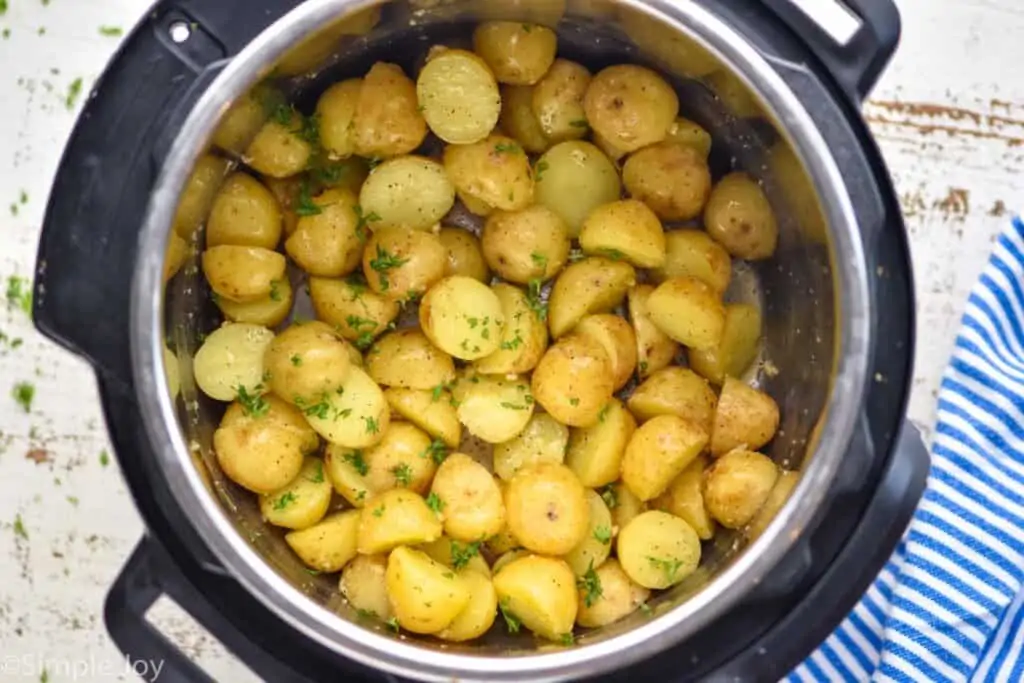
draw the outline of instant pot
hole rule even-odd
[[[163,660],[162,682],[212,680],[146,620],[146,612],[161,595],[175,601],[263,679],[272,681],[525,680],[778,680],[830,634],[869,586],[902,536],[924,487],[930,461],[919,434],[904,421],[914,345],[914,296],[905,230],[894,188],[858,108],[897,47],[900,20],[891,0],[844,0],[860,23],[844,45],[786,0],[161,0],[133,31],[94,88],[66,149],[49,201],[37,262],[34,318],[41,332],[94,365],[111,440],[147,531],[109,592],[104,618],[113,639],[129,659]],[[254,502],[219,473],[209,445],[219,415],[191,381],[191,353],[220,319],[193,259],[165,287],[163,265],[179,198],[201,155],[211,152],[231,163],[245,163],[230,149],[210,149],[219,122],[254,87],[273,81],[305,112],[329,83],[364,72],[376,60],[396,62],[412,75],[430,45],[463,43],[480,17],[547,23],[558,30],[560,53],[596,69],[615,62],[647,63],[674,80],[685,114],[712,132],[716,143],[709,163],[716,178],[738,168],[760,178],[780,218],[780,246],[774,259],[743,270],[748,292],[764,309],[765,360],[755,380],[779,402],[784,420],[768,454],[803,475],[789,500],[759,537],[723,536],[707,548],[697,574],[651,602],[652,611],[580,636],[573,647],[542,646],[528,636],[496,636],[468,646],[402,636],[360,621],[334,590],[334,578],[306,573],[276,532],[264,528]],[[170,393],[168,372],[180,379],[180,396]],[[166,367],[165,343],[176,352]]]

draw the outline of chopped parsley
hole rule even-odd
[[[396,633],[400,632],[400,626],[397,617],[394,616],[390,618],[385,622],[390,629]]]
[[[378,422],[375,418],[369,417],[364,417],[365,425],[365,429],[366,433],[371,434],[375,434],[379,433],[379,426]]]
[[[639,606],[639,611],[645,615],[649,615],[652,613],[652,609],[646,602],[642,602]]]
[[[576,397],[571,397],[569,400],[570,405],[574,407],[578,407],[580,403],[580,399]]]
[[[28,540],[28,534],[23,522],[20,513],[16,515],[15,520],[13,524],[13,530],[16,535],[24,539]]]
[[[531,259],[536,266],[545,271],[548,263],[548,257],[541,253],[535,251],[531,253]]]
[[[612,536],[612,529],[607,525],[598,525],[593,532],[593,537],[599,542],[605,545],[610,544]]]
[[[356,232],[360,239],[366,239],[366,230],[370,223],[377,222],[382,220],[377,212],[364,213],[361,205],[354,205],[354,210],[357,220]]]
[[[76,106],[79,98],[83,89],[83,79],[80,77],[73,81],[69,86],[67,94],[65,98],[65,105],[68,110],[73,110]]]
[[[369,331],[374,331],[378,326],[377,321],[365,318],[355,315],[348,315],[345,321],[347,326],[353,331],[357,333],[362,332],[364,327],[369,328]]]
[[[431,398],[432,402],[437,402],[442,398],[444,391],[450,388],[448,384],[441,383],[433,388],[431,391]]]
[[[521,151],[521,147],[515,143],[500,142],[495,145],[494,152],[498,154],[507,153],[515,153]]]
[[[11,394],[12,398],[21,406],[25,413],[31,412],[32,405],[35,393],[35,389],[34,385],[28,382],[20,382],[14,385]]]
[[[682,561],[677,559],[666,559],[647,556],[647,559],[653,567],[661,570],[665,575],[666,580],[673,583],[677,574],[682,565]]]
[[[527,405],[520,405],[508,402],[503,402],[499,405],[503,408],[522,411],[528,410],[531,408]]]
[[[107,37],[119,37],[123,35],[123,30],[121,27],[113,26],[100,26],[99,31],[100,35]]]
[[[102,467],[107,467],[110,462],[110,456],[106,449],[100,451],[99,458],[99,462]]]
[[[28,315],[31,315],[32,307],[32,291],[30,282],[25,278],[14,275],[10,275],[7,279],[6,298],[9,305],[19,308]]]
[[[305,217],[318,215],[322,213],[323,209],[312,200],[309,184],[304,180],[300,185],[300,190],[294,210],[297,215],[301,217]]]
[[[314,147],[320,146],[320,135],[319,126],[320,122],[319,115],[315,113],[311,116],[301,118],[301,124],[299,129],[293,132],[299,137]]]
[[[608,258],[618,261],[625,260],[625,255],[620,250],[612,248],[603,248],[598,250],[599,254]]]
[[[331,406],[324,396],[319,402],[310,404],[299,397],[295,397],[295,405],[308,417],[315,417],[322,420],[327,420]]]
[[[280,289],[281,282],[274,280],[271,283],[270,295],[269,296],[272,301],[278,302],[282,300],[282,295]]]
[[[364,459],[362,451],[358,450],[354,450],[343,455],[343,460],[351,465],[360,475],[364,476],[368,474],[369,468]]]
[[[297,500],[297,495],[293,492],[290,491],[283,494],[276,499],[273,504],[273,509],[276,511],[280,511],[285,509]]]
[[[505,350],[517,350],[524,342],[519,329],[517,328],[515,332],[515,336],[513,339],[506,341],[502,341],[500,345],[500,349]]]
[[[499,603],[499,609],[505,621],[508,631],[513,634],[518,633],[521,625],[521,620],[512,613],[508,605],[508,599],[506,598]]]
[[[593,561],[592,559],[586,573],[577,580],[577,586],[583,594],[583,600],[587,608],[592,606],[596,601],[602,597],[603,591],[600,579],[593,566]]]
[[[452,539],[450,547],[452,567],[457,570],[464,568],[473,557],[478,555],[481,543],[480,541],[464,544]]]
[[[372,610],[368,610],[360,608],[356,610],[358,618],[377,618],[378,616],[376,612]]]
[[[527,299],[528,305],[540,321],[546,321],[548,313],[548,304],[542,300],[541,294],[542,280],[538,279],[531,279],[528,284]]]
[[[310,482],[315,483],[323,483],[325,480],[323,468],[323,463],[317,462],[316,469],[312,476],[307,478]]]
[[[378,273],[381,291],[387,291],[390,285],[387,275],[388,271],[392,270],[401,266],[408,262],[407,258],[403,259],[392,254],[377,244],[376,251],[376,257],[370,260],[370,267]]]
[[[408,487],[412,480],[413,474],[411,467],[406,463],[400,463],[395,466],[391,470],[397,484],[402,487]]]
[[[564,646],[570,646],[575,644],[574,634],[572,632],[568,632],[560,635],[559,642]]]
[[[540,181],[543,173],[548,170],[549,166],[548,162],[544,160],[540,160],[536,165],[534,171],[534,175],[535,181]]]
[[[639,364],[639,370],[641,374],[645,374],[647,371],[649,366],[647,361],[641,361]]]
[[[373,516],[378,518],[382,517],[385,510],[385,506],[381,505],[372,511]]]
[[[293,354],[290,358],[290,361],[293,366],[298,367],[302,365],[302,357],[297,354]]]
[[[606,404],[601,410],[598,415],[599,421],[602,423],[606,421],[607,415],[610,408],[610,404]]]
[[[613,483],[609,484],[597,490],[601,497],[609,509],[615,509],[618,505],[618,495]]]
[[[448,453],[447,448],[444,442],[438,439],[434,439],[421,455],[421,457],[429,457],[438,465],[442,463],[447,457]]]
[[[431,492],[426,499],[426,503],[429,508],[436,513],[441,513],[445,506],[444,502],[435,492]]]

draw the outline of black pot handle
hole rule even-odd
[[[901,19],[894,0],[841,0],[862,22],[856,32],[846,44],[840,44],[814,20],[789,0],[763,0],[809,47],[849,96],[859,102],[864,100],[872,89],[896,50],[901,35]]]

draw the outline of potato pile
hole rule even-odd
[[[724,301],[734,258],[752,260],[772,257],[777,239],[776,219],[757,181],[739,171],[713,183],[707,164],[711,136],[680,116],[677,94],[662,76],[642,66],[616,65],[592,74],[585,66],[557,57],[557,35],[544,26],[494,20],[476,27],[472,51],[434,47],[414,81],[396,65],[378,62],[363,76],[332,85],[307,117],[265,91],[234,105],[214,141],[242,162],[234,167],[213,154],[201,161],[185,193],[176,222],[177,243],[192,236],[207,215],[201,269],[227,322],[206,337],[193,362],[195,382],[208,397],[229,404],[212,442],[225,476],[256,495],[265,521],[288,530],[284,539],[312,572],[340,573],[339,588],[353,608],[399,629],[451,641],[473,640],[490,630],[499,612],[513,633],[522,627],[544,639],[571,644],[575,627],[601,627],[645,607],[651,592],[676,586],[699,566],[702,546],[719,528],[760,530],[797,481],[758,451],[772,440],[780,421],[774,400],[738,379],[757,356],[762,320],[757,307]],[[317,318],[284,325],[303,280]],[[478,233],[445,223],[457,202],[483,223]],[[443,142],[441,154],[418,155],[429,135]]]

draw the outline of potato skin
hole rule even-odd
[[[398,315],[401,310],[399,302],[369,290],[365,285],[338,278],[310,277],[308,283],[311,302],[318,319],[332,326],[341,336],[361,349],[366,349],[388,326]]]
[[[476,361],[473,366],[476,371],[483,374],[518,374],[532,371],[539,362],[548,346],[548,328],[531,309],[526,295],[522,290],[505,283],[497,283],[491,288],[501,303],[505,321],[500,346],[495,352]]]
[[[642,380],[659,370],[670,365],[679,349],[678,343],[666,334],[654,324],[649,315],[647,303],[654,288],[650,285],[637,285],[628,291],[628,304],[629,316],[637,339],[637,362],[638,376]]]
[[[583,317],[590,314],[610,311],[621,303],[630,287],[636,283],[636,272],[630,264],[599,257],[589,257],[570,265],[558,276],[550,292],[548,323],[553,338],[560,337],[574,328]]]
[[[590,513],[584,488],[572,471],[562,465],[549,463],[540,463],[520,469],[508,484],[505,499],[509,529],[522,546],[537,553],[553,556],[562,555],[569,552],[581,541],[587,530]]]
[[[701,553],[700,541],[693,529],[682,519],[661,511],[647,511],[637,516],[621,529],[617,542],[617,555],[623,570],[636,583],[649,589],[665,589],[680,582],[695,571],[699,564]]]
[[[207,336],[193,358],[193,372],[196,383],[203,393],[218,401],[232,401],[239,395],[241,386],[249,394],[258,395],[267,391],[264,381],[264,353],[274,338],[273,332],[261,326],[242,323],[226,323]]]
[[[220,245],[207,249],[202,255],[202,270],[212,290],[219,296],[241,303],[246,303],[269,298],[275,282],[283,281],[286,275],[286,261],[283,255],[263,248],[231,245]]]
[[[441,439],[449,448],[457,448],[461,441],[461,427],[449,393],[445,391],[440,392],[392,387],[385,390],[385,396],[392,411],[437,439]]]
[[[693,148],[699,153],[702,159],[707,160],[712,147],[712,138],[708,131],[695,122],[679,116],[669,129],[666,137],[666,141],[683,144]]]
[[[512,440],[494,445],[493,454],[493,468],[496,475],[505,481],[510,481],[521,468],[542,462],[562,464],[569,437],[569,430],[547,413],[536,413],[531,418],[524,431]]]
[[[386,552],[404,545],[426,544],[436,540],[442,536],[442,524],[423,499],[415,493],[404,489],[392,489],[368,499],[362,511],[358,535],[358,551],[362,554],[372,554]]]
[[[760,310],[755,306],[747,304],[726,304],[726,318],[721,341],[715,348],[701,351],[689,350],[688,355],[690,366],[697,372],[715,384],[721,384],[727,376],[737,378],[751,365],[757,356],[761,336],[762,320]]]
[[[501,608],[516,617],[533,633],[547,639],[557,641],[565,634],[571,632],[577,615],[578,601],[575,585],[576,579],[568,565],[562,560],[534,555],[526,555],[508,562],[494,577],[494,585]]]
[[[560,422],[573,427],[588,427],[598,422],[600,413],[610,400],[614,389],[614,380],[608,355],[600,344],[587,337],[576,335],[569,335],[559,340],[545,353],[532,376],[532,388],[534,397],[543,408]]]
[[[634,611],[650,597],[650,591],[632,581],[616,559],[610,559],[596,568],[596,573],[602,589],[600,596],[588,606],[585,601],[583,591],[580,592],[579,607],[576,623],[585,628],[599,628],[623,619]]]
[[[314,525],[303,530],[293,531],[285,535],[286,542],[307,566],[316,571],[328,573],[338,572],[357,555],[356,547],[357,535],[360,514],[358,510],[349,510],[330,515]]]
[[[479,241],[475,235],[459,228],[447,227],[441,229],[438,237],[447,251],[447,259],[444,271],[444,276],[459,275],[473,278],[485,284],[489,283],[491,276]]]
[[[536,154],[542,153],[550,147],[552,143],[544,133],[536,116],[533,111],[532,105],[534,86],[510,86],[506,85],[501,88],[502,107],[498,126],[509,135],[519,141],[528,152]]]
[[[549,140],[556,142],[582,138],[590,130],[582,101],[591,81],[591,74],[583,65],[564,59],[556,59],[544,75],[535,85],[532,97],[532,109],[542,131]]]
[[[647,205],[634,199],[627,199],[597,206],[584,221],[578,238],[585,253],[624,258],[635,266],[649,268],[658,268],[664,263],[666,251],[664,231],[658,218]]]
[[[484,635],[494,623],[497,612],[497,595],[492,582],[488,576],[468,568],[457,573],[459,577],[469,590],[470,596],[467,605],[450,624],[434,635],[443,640],[454,642],[464,642]]]
[[[597,341],[605,350],[609,358],[614,379],[613,386],[615,391],[621,389],[629,380],[637,365],[637,345],[635,333],[627,321],[618,315],[610,314],[597,314],[584,317],[574,329],[574,333]]]
[[[282,218],[280,209],[274,195],[256,179],[244,173],[235,172],[225,180],[215,199],[207,222],[206,243],[208,247],[224,244],[257,247],[271,250],[275,249],[280,239],[282,230]]]
[[[473,34],[474,51],[486,62],[500,83],[515,85],[531,85],[537,82],[549,69],[554,61],[557,47],[557,37],[551,29],[537,25],[511,21],[490,21],[479,24]]]
[[[433,345],[421,331],[413,328],[406,328],[389,333],[378,340],[367,354],[366,369],[371,378],[380,385],[411,389],[430,390],[439,385],[447,385],[455,379],[455,368],[451,357]]]
[[[271,294],[265,299],[244,303],[235,302],[225,298],[217,297],[215,304],[228,321],[258,325],[266,327],[275,327],[281,324],[291,312],[294,299],[294,292],[289,279],[286,277],[282,280],[271,283]]]
[[[357,554],[344,568],[339,583],[339,590],[353,608],[385,622],[392,617],[391,605],[388,599],[385,576],[387,567],[387,554],[367,555]]]
[[[715,522],[706,509],[702,489],[704,472],[710,460],[702,453],[686,467],[672,482],[664,493],[652,503],[657,509],[661,509],[685,520],[695,531],[701,540],[711,540],[715,531]]]
[[[404,227],[391,226],[375,230],[363,253],[362,264],[364,275],[372,290],[394,300],[403,301],[418,298],[430,287],[443,278],[447,253],[439,238],[431,233]]]
[[[319,117],[319,135],[321,143],[331,158],[347,158],[355,153],[355,118],[360,98],[363,81],[357,77],[336,83],[327,89],[318,100],[316,111]]]
[[[669,367],[652,374],[646,381],[634,390],[627,403],[630,410],[641,422],[660,415],[675,415],[694,423],[710,435],[713,425],[717,397],[705,379],[688,369],[679,367]]]
[[[778,240],[778,228],[773,210],[760,185],[747,174],[738,172],[725,177],[713,188],[704,211],[704,223],[709,235],[721,244],[734,257],[747,260],[765,260],[774,254]]]
[[[548,280],[560,271],[567,262],[571,246],[567,228],[563,220],[553,211],[541,205],[535,205],[522,210],[513,212],[495,212],[488,217],[481,236],[481,245],[485,259],[492,270],[509,282],[525,285],[532,280]]]
[[[680,143],[664,141],[641,149],[628,158],[623,168],[623,181],[627,191],[631,196],[649,206],[658,217],[666,221],[686,221],[699,217],[707,202],[712,188],[712,180],[706,159],[697,149]]]
[[[586,92],[583,102],[587,119],[595,132],[614,146],[628,153],[663,140],[678,114],[679,102],[674,90],[660,75],[650,69],[633,65],[616,65],[604,69],[595,75]]]
[[[769,395],[754,389],[742,382],[731,378],[726,378],[719,396],[719,400],[714,419],[714,425],[709,446],[712,454],[718,457],[736,448],[759,449],[773,438],[778,428],[780,418],[778,405]]]
[[[759,453],[737,449],[723,455],[714,462],[704,475],[703,494],[708,513],[726,528],[739,529],[751,521],[768,498],[779,476],[778,468],[770,458]]]
[[[645,501],[657,498],[669,485],[700,453],[707,443],[708,435],[695,424],[673,415],[660,415],[641,425],[634,433],[626,447],[622,462],[622,481],[636,496]]]
[[[700,280],[711,287],[720,296],[724,294],[731,280],[732,266],[728,252],[704,232],[699,230],[683,229],[666,232],[666,257],[663,266],[653,273],[660,282],[674,277],[687,276]]]
[[[535,167],[535,198],[537,203],[550,209],[560,216],[565,223],[570,237],[577,238],[584,220],[596,206],[619,199],[621,192],[621,182],[615,166],[599,148],[583,140],[568,140],[554,145],[541,156]]]
[[[445,534],[457,540],[469,542],[479,541],[499,533],[505,527],[506,513],[502,494],[494,478],[487,469],[465,454],[453,452],[438,468],[431,490],[443,503],[442,512]]]
[[[355,196],[346,189],[330,189],[312,198],[312,204],[318,207],[319,213],[301,216],[298,220],[295,231],[285,242],[285,250],[298,266],[311,275],[325,277],[340,277],[353,271],[358,267],[363,249],[358,217],[355,210],[357,202]]]
[[[363,448],[379,443],[390,422],[390,411],[379,386],[360,368],[353,365],[344,384],[340,389],[321,396],[319,403],[304,407],[308,423],[327,441],[348,448]]]
[[[764,503],[747,526],[746,534],[750,539],[760,536],[789,499],[800,478],[800,472],[780,470],[777,480]]]
[[[670,279],[658,286],[648,297],[646,308],[651,321],[671,338],[687,347],[699,350],[714,348],[720,343],[725,326],[725,307],[714,290],[700,280],[684,276]]]
[[[463,200],[467,197],[504,211],[513,211],[526,208],[533,203],[534,193],[533,177],[529,159],[520,144],[514,139],[502,135],[492,134],[477,143],[446,146],[444,153],[444,164],[445,170]]]
[[[313,151],[310,143],[297,134],[303,127],[302,115],[292,112],[289,120],[285,124],[275,120],[266,121],[247,148],[244,157],[247,165],[262,175],[276,178],[286,178],[300,173],[307,167]]]
[[[500,114],[501,102],[497,81],[487,64],[478,56],[468,51],[455,49],[441,49],[432,54],[418,76],[416,87],[417,97],[430,130],[445,142],[453,144],[472,144],[485,138],[494,128]]]
[[[618,399],[612,398],[603,410],[597,423],[591,427],[571,430],[571,434],[566,457],[566,464],[577,476],[584,486],[595,488],[610,484],[619,478],[622,458],[627,444],[636,428],[635,418],[626,410]]]
[[[273,339],[265,352],[264,365],[270,376],[269,382],[271,390],[281,398],[300,407],[308,406],[317,402],[323,394],[332,392],[344,385],[352,365],[348,345],[338,333],[327,324],[317,321],[292,324]]]
[[[387,158],[409,153],[421,145],[427,133],[427,124],[418,109],[415,86],[398,65],[382,62],[374,64],[364,78],[360,89],[353,120],[353,145],[355,153],[368,158]]]
[[[422,330],[433,344],[453,357],[469,361],[480,359],[499,349],[505,322],[501,301],[491,289],[479,281],[463,276],[451,276],[444,279],[430,289],[420,302],[419,319]]]
[[[389,426],[380,442],[362,452],[362,457],[367,469],[365,480],[371,494],[375,495],[395,488],[404,488],[421,495],[425,494],[429,488],[437,470],[437,465],[429,455],[432,441],[427,434],[412,424],[396,421]]]
[[[307,456],[298,475],[285,486],[273,492],[260,496],[259,505],[263,519],[273,525],[295,530],[307,529],[319,522],[327,512],[330,501],[332,488],[324,473],[323,462],[318,458]]]
[[[611,514],[607,506],[599,494],[592,490],[587,489],[586,494],[589,511],[589,521],[586,532],[581,540],[564,558],[576,575],[581,576],[587,573],[589,569],[600,567],[608,558],[611,552],[612,546],[613,527]]]
[[[469,603],[471,593],[463,579],[455,574],[447,567],[433,560],[421,551],[399,546],[392,552],[388,559],[386,582],[389,601],[401,627],[414,633],[428,634],[437,632],[450,625]]]

